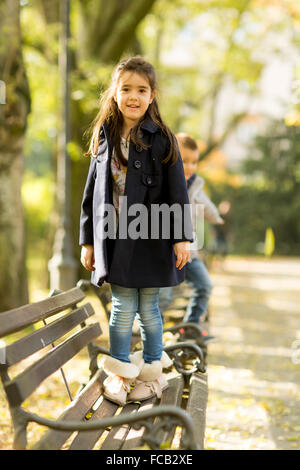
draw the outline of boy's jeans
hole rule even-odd
[[[198,257],[191,260],[191,262],[186,264],[186,272],[185,281],[194,288],[194,292],[188,305],[186,314],[183,321],[188,322],[199,323],[200,317],[207,311],[208,303],[212,290],[212,286],[208,272],[203,262]],[[171,302],[173,297],[172,294],[172,287],[167,287],[160,290],[159,304],[162,312],[166,309]]]
[[[150,363],[161,359],[163,348],[162,338],[163,330],[162,320],[158,304],[159,288],[128,288],[113,284],[111,284],[112,296],[112,307],[109,325],[110,343],[110,350],[112,357],[124,362],[130,362],[129,356],[133,322],[136,315],[139,321],[144,350],[143,356],[146,363]]]

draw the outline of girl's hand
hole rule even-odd
[[[176,263],[176,267],[180,270],[182,269],[189,260],[190,256],[190,242],[183,241],[185,242],[179,242],[174,244],[174,251],[177,259]]]
[[[90,271],[94,271],[95,270],[94,266],[93,266],[95,262],[94,255],[94,249],[93,245],[83,245],[81,251],[81,256],[80,260],[82,264],[85,268],[86,269]]]

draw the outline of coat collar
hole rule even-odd
[[[159,128],[157,124],[148,116],[147,116],[143,121],[141,124],[141,129],[147,130],[148,131],[152,133],[155,133],[158,129]]]
[[[140,128],[148,131],[154,134],[159,128],[159,126],[148,116],[146,116],[144,120],[142,122]],[[106,121],[103,125],[102,129],[104,130],[105,137],[108,137],[108,130]]]

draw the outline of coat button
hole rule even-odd
[[[138,169],[141,167],[141,161],[137,160],[135,160],[134,162],[134,166],[137,170]]]
[[[142,152],[142,150],[143,150],[141,146],[137,145],[136,144],[136,148],[137,152]]]
[[[149,176],[148,176],[146,181],[148,182],[146,183],[150,185],[152,182],[152,178]]]

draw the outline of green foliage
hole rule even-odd
[[[300,182],[299,174],[300,162],[300,132],[298,127],[291,126],[287,127],[282,121],[275,121],[270,125],[266,135],[258,136],[255,141],[253,147],[250,151],[254,157],[247,159],[243,166],[243,171],[249,176],[247,180],[255,182],[257,180],[263,181],[265,186],[274,192],[279,191],[280,193],[291,192],[297,189]]]
[[[49,44],[45,49],[45,26],[37,11],[33,8],[25,8],[22,17],[24,36],[24,42],[23,51],[29,82],[32,102],[31,107],[31,113],[28,118],[28,126],[26,134],[25,147],[25,167],[38,176],[42,176],[52,170],[53,166],[53,156],[55,152],[58,127],[59,104],[58,81],[56,57],[57,42],[54,32],[51,35],[51,26],[47,33]],[[32,23],[36,26],[33,28],[29,27]],[[50,59],[54,59],[54,64]],[[46,55],[44,51],[48,51]]]
[[[145,53],[156,66],[159,78],[162,113],[169,124],[175,132],[186,131],[207,141],[211,138],[210,132],[215,126],[214,108],[218,105],[218,97],[224,86],[229,83],[238,90],[242,88],[250,94],[254,92],[263,69],[263,61],[259,54],[263,41],[268,42],[268,30],[263,16],[258,14],[252,3],[248,1],[184,1],[171,2],[163,0],[156,3],[152,14],[146,17],[138,30],[138,35]],[[222,124],[224,128],[229,124],[231,115]],[[287,16],[281,21],[288,27]]]
[[[27,241],[30,243],[34,243],[39,239],[47,240],[49,231],[49,216],[53,209],[53,192],[54,185],[53,176],[49,175],[37,178],[35,174],[29,171],[27,171],[24,176],[22,188],[22,197],[25,210],[25,214],[27,233]]]
[[[216,130],[225,131],[234,115],[230,110],[218,123],[216,117],[220,94],[228,84],[251,99],[255,94],[264,66],[262,50],[274,55],[281,55],[277,41],[272,41],[272,35],[290,31],[292,24],[295,41],[299,36],[296,23],[291,16],[288,7],[266,21],[269,5],[262,8],[259,1],[238,0],[156,0],[152,9],[143,19],[134,34],[143,55],[154,64],[158,74],[160,107],[164,119],[174,132],[186,131],[198,139],[210,142],[216,135]],[[49,186],[55,178],[56,143],[59,126],[60,97],[58,76],[59,24],[47,21],[40,8],[41,2],[27,2],[22,9],[21,21],[23,41],[23,50],[32,98],[32,110],[28,123],[25,146],[26,176],[23,189],[26,211],[28,243],[37,243],[44,236],[49,246],[49,216],[53,197]],[[97,0],[86,2],[74,0],[71,11],[71,54],[72,58],[71,87],[71,139],[68,149],[72,162],[72,211],[73,239],[77,241],[80,200],[89,160],[82,157],[88,142],[87,131],[98,110],[100,94],[109,85],[113,66],[109,60],[104,63],[101,55],[107,35],[114,34],[115,20],[101,25],[104,17],[109,19],[118,2],[103,3],[101,12]],[[226,197],[234,201],[233,227],[235,251],[248,253],[255,252],[259,243],[263,242],[267,225],[274,229],[277,252],[294,252],[299,231],[297,223],[293,218],[297,207],[293,194],[295,182],[300,180],[300,162],[290,162],[288,150],[283,157],[286,164],[283,176],[281,159],[270,160],[261,162],[260,150],[255,147],[243,171],[247,176],[245,185],[238,189],[227,185],[211,187],[211,197],[217,202]],[[289,224],[289,240],[279,241],[285,237],[275,219]],[[274,201],[277,205],[276,218],[270,208]],[[32,196],[39,193],[40,208]],[[121,55],[128,55],[132,49],[125,47]],[[119,16],[127,9],[122,5]],[[292,171],[295,179],[288,177]],[[110,31],[104,35],[104,27]],[[289,207],[283,207],[283,199]],[[265,177],[273,171],[274,176]],[[34,185],[34,174],[38,179]],[[95,37],[103,39],[95,42]],[[257,148],[262,144],[257,140]],[[275,189],[280,184],[282,190]]]
[[[237,106],[232,106],[231,110],[225,110],[220,117],[220,97],[229,87],[230,93],[242,94],[250,102],[251,98],[260,93],[259,82],[268,57],[285,57],[285,48],[280,49],[280,42],[275,39],[283,34],[285,38],[293,27],[293,36],[291,43],[300,39],[299,25],[292,7],[281,8],[279,1],[275,7],[272,3],[246,0],[204,0],[200,2],[195,0],[177,0],[173,2],[166,0],[159,0],[155,4],[151,14],[147,15],[138,29],[138,37],[145,55],[155,64],[158,73],[160,92],[159,96],[162,114],[166,121],[175,132],[183,131],[191,134],[196,138],[209,142],[217,139],[229,128]]]
[[[29,171],[25,171],[22,188],[22,197],[25,215],[26,254],[26,262],[29,278],[29,284],[31,289],[48,289],[48,272],[47,263],[52,254],[53,240],[54,235],[53,231],[54,227],[53,218],[55,214],[53,209],[54,207],[54,178],[53,174],[49,173],[41,177],[37,177],[36,173]]]
[[[298,127],[286,127],[282,121],[272,123],[265,135],[258,136],[249,152],[249,157],[243,164],[242,171],[245,176],[244,184],[238,188],[233,188],[228,185],[210,186],[210,191],[214,201],[219,202],[223,199],[229,199],[232,203],[232,223],[230,229],[234,239],[233,248],[234,253],[253,253],[262,251],[262,245],[264,241],[266,228],[271,227],[275,236],[275,253],[283,255],[288,254],[299,255],[300,247],[300,182],[299,177],[300,155],[300,131]]]
[[[75,142],[69,142],[67,145],[67,150],[72,161],[79,161],[82,157],[82,150],[80,146]]]

